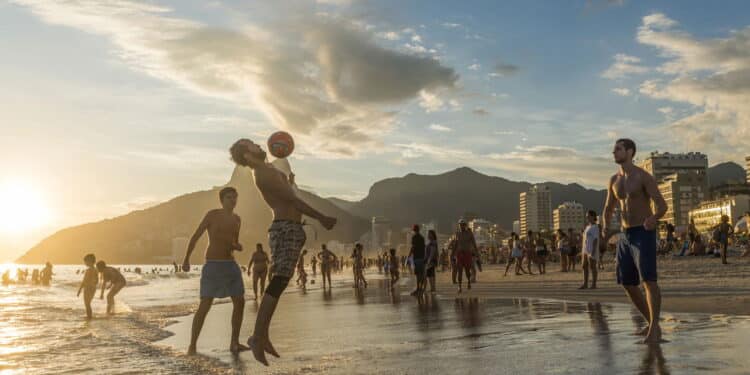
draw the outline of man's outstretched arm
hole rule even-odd
[[[190,240],[188,246],[185,256],[183,260],[183,271],[187,272],[190,268],[189,260],[192,253],[198,241],[202,235],[207,229],[208,225],[208,214],[206,214],[197,228]]]
[[[610,179],[608,184],[607,195],[604,207],[602,214],[601,225],[602,223],[602,231],[606,235],[608,230],[608,226],[615,209],[616,202],[612,188],[615,177],[613,175]]]

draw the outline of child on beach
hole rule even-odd
[[[102,285],[100,299],[104,299],[104,291],[106,288],[108,282],[110,283],[109,292],[107,295],[107,309],[106,307],[107,314],[114,314],[114,298],[126,284],[126,281],[123,275],[115,268],[107,266],[103,260],[96,263],[96,268],[102,275]]]
[[[98,275],[97,271],[94,267],[96,260],[95,256],[92,254],[87,254],[83,259],[87,268],[84,272],[84,276],[76,296],[80,296],[82,289],[84,292],[84,303],[86,311],[86,315],[87,319],[92,319],[92,315],[91,302],[94,297],[98,283]]]
[[[390,265],[390,269],[391,287],[395,286],[399,279],[399,259],[396,253],[396,249],[391,247],[390,252],[390,260],[389,258]]]

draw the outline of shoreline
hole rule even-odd
[[[750,315],[750,278],[746,278],[750,269],[750,258],[730,258],[730,264],[725,266],[716,258],[690,257],[660,258],[658,262],[659,282],[662,295],[662,312],[676,312],[739,315]],[[631,304],[622,288],[615,282],[614,261],[608,258],[605,262],[605,269],[599,272],[599,281],[596,290],[577,290],[584,278],[579,264],[575,272],[561,273],[559,263],[547,263],[547,274],[539,276],[533,264],[534,275],[515,276],[512,269],[504,278],[505,264],[483,265],[484,271],[478,274],[478,280],[471,291],[467,291],[464,279],[464,292],[457,296],[466,296],[486,298],[537,298],[587,302],[620,303]],[[443,272],[437,271],[436,287],[442,295],[447,290],[455,290],[456,286],[452,284],[450,271]]]

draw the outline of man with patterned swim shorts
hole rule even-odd
[[[293,187],[294,183],[294,175],[287,176],[266,160],[266,152],[258,145],[247,139],[239,139],[229,150],[234,163],[252,168],[255,183],[265,201],[272,210],[274,219],[269,231],[269,244],[271,248],[272,270],[273,276],[261,301],[257,315],[254,332],[247,342],[256,360],[268,366],[265,353],[279,357],[269,338],[269,325],[281,294],[292,277],[302,248],[306,239],[302,224],[302,214],[316,219],[326,229],[331,230],[336,223],[336,219],[325,215],[312,208],[295,194]]]
[[[632,162],[637,148],[631,139],[620,139],[615,142],[613,152],[614,160],[620,167],[618,172],[610,178],[602,223],[603,233],[607,233],[607,226],[617,204],[619,203],[624,236],[617,243],[616,264],[617,283],[622,285],[634,305],[649,323],[648,327],[640,333],[645,335],[644,343],[654,344],[662,341],[659,320],[661,305],[661,295],[657,280],[656,243],[656,226],[659,219],[667,212],[667,206],[660,192],[653,176]],[[641,281],[646,292],[646,299],[638,288]],[[652,201],[656,209],[654,213],[652,209]]]

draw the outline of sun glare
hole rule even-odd
[[[0,232],[11,234],[21,234],[48,224],[50,220],[50,212],[46,205],[40,192],[31,185],[20,181],[12,181],[0,181]]]

